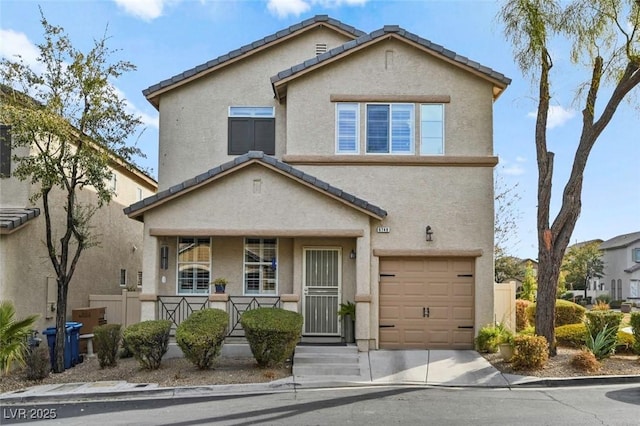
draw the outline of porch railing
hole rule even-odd
[[[195,311],[201,310],[208,307],[208,296],[158,296],[158,318],[172,321],[175,328]]]
[[[245,333],[240,323],[240,316],[246,311],[262,307],[280,307],[280,297],[276,296],[261,296],[257,297],[249,296],[229,296],[228,308],[230,316],[229,331],[226,337],[244,337]]]

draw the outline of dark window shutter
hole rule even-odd
[[[261,151],[269,155],[275,155],[275,119],[271,118],[266,119],[254,119],[254,150]]]
[[[228,155],[242,155],[253,149],[254,138],[253,133],[253,120],[250,118],[238,118],[234,117],[229,119],[228,126]]]
[[[275,155],[275,119],[271,118],[260,118],[230,117],[228,123],[228,155],[240,155],[245,154],[249,151],[254,150],[262,151],[266,154],[271,155]]]
[[[11,127],[3,125],[0,128],[0,177],[9,177],[11,173],[11,133],[10,131]]]

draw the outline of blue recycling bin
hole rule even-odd
[[[82,323],[78,322],[66,322],[66,327],[71,327],[70,335],[71,361],[71,365],[74,366],[80,362],[79,347],[79,332],[83,325]]]
[[[43,335],[47,336],[47,343],[48,341],[50,360],[52,370],[54,367],[55,361],[55,349],[56,331],[56,327],[49,327],[43,331]],[[65,339],[64,362],[64,368],[68,369],[72,367],[71,344],[71,337],[72,327],[67,326],[65,332]]]

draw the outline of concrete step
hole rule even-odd
[[[333,364],[322,364],[296,365],[294,360],[293,371],[294,376],[326,376],[324,375],[333,376],[359,376],[361,372],[358,364],[353,365]]]
[[[328,354],[306,353],[301,354],[296,352],[294,359],[295,364],[353,364],[357,365],[359,361],[359,357],[357,353],[353,354],[349,353],[350,354]]]
[[[294,356],[293,365],[293,374],[296,376],[323,376],[327,375],[331,376],[335,375],[340,376],[360,376],[359,354],[356,346],[297,346]]]
[[[318,346],[302,345],[298,345],[295,350],[296,354],[301,353],[314,353],[336,354],[340,353],[345,354],[350,353],[357,354],[358,352],[357,346]]]

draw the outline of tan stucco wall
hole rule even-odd
[[[138,271],[142,271],[142,236],[143,224],[128,218],[122,212],[123,205],[112,202],[96,212],[93,221],[95,231],[99,236],[100,246],[90,248],[83,252],[69,287],[67,317],[71,320],[72,309],[89,306],[88,294],[121,294],[120,269],[127,269],[129,284],[135,285]],[[48,300],[55,300],[47,297],[47,280],[55,287],[55,273],[48,257],[45,241],[45,223],[43,213],[25,227],[11,234],[0,236],[0,299],[14,301],[19,318],[32,313],[41,315],[37,326],[40,331],[45,327],[55,325],[55,312],[50,320],[45,319]],[[88,191],[81,191],[79,198],[83,202],[95,199],[95,193]],[[53,211],[56,223],[60,222],[63,211],[60,206]],[[56,192],[54,205],[61,206],[61,192]],[[54,241],[59,241],[61,234],[54,234]],[[42,208],[40,201],[36,206]]]
[[[270,77],[315,55],[315,43],[326,43],[330,49],[347,41],[348,37],[322,27],[316,27],[294,38],[267,49],[246,59],[225,67],[211,76],[204,77],[162,95],[160,100],[159,183],[160,190],[190,178],[234,157],[227,155],[228,137],[227,128],[229,106],[274,106],[276,111],[276,156],[280,158],[285,152],[286,137],[284,107],[275,101],[270,81]]]
[[[6,177],[0,178],[0,207],[5,208],[23,208],[28,204],[29,192],[29,185],[28,181],[21,181],[12,176],[16,166],[16,162],[12,159],[11,166],[12,177]],[[24,147],[12,149],[12,155],[25,156],[28,152],[28,148]]]
[[[383,41],[290,82],[288,86],[286,102],[287,112],[287,154],[335,154],[335,103],[330,102],[330,95],[414,95],[450,95],[451,101],[445,104],[445,155],[492,155],[492,84],[400,41],[391,39]],[[365,154],[366,116],[365,106],[363,102],[360,106],[360,154]],[[419,104],[415,105],[415,155],[419,155],[420,128],[419,119]],[[392,51],[393,61],[387,60]]]

